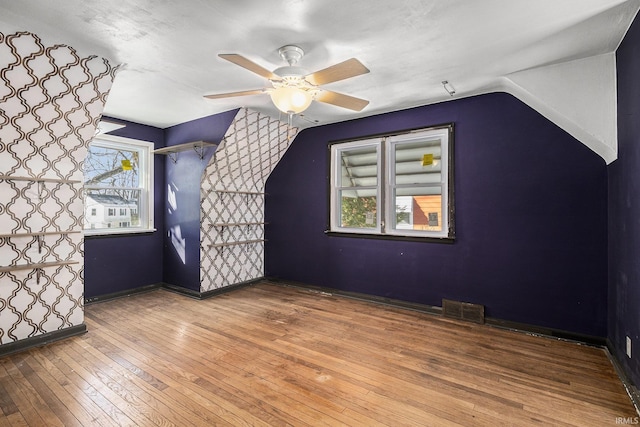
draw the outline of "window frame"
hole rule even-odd
[[[453,243],[455,239],[454,166],[454,123],[433,126],[348,140],[331,141],[328,146],[328,200],[328,222],[325,234],[335,236],[445,243]],[[442,203],[440,219],[442,226],[441,231],[432,231],[395,228],[396,206],[390,201],[394,199],[394,188],[398,188],[398,184],[394,181],[395,156],[394,149],[398,144],[410,143],[425,138],[441,139],[441,179],[439,184],[418,184],[411,187],[425,187],[441,185]],[[341,202],[338,198],[340,187],[341,166],[337,166],[337,160],[342,161],[340,154],[350,148],[377,144],[379,153],[378,160],[378,222],[375,228],[357,228],[340,226]]]
[[[364,139],[355,141],[345,142],[341,144],[340,152],[345,151],[352,151],[372,146],[376,146],[378,184],[376,184],[376,210],[379,216],[383,209],[382,190],[380,183],[380,177],[382,172],[382,157],[384,154],[379,145],[374,139]],[[361,189],[369,189],[374,186],[343,186],[340,178],[339,178],[336,169],[335,173],[331,172],[331,188],[332,194],[331,199],[337,196],[332,193],[337,190],[338,192]],[[361,234],[381,234],[381,223],[378,217],[377,225],[373,228],[358,228],[340,227],[342,232]],[[331,212],[331,224],[338,223],[341,213],[337,206],[332,205]]]
[[[82,228],[85,236],[115,235],[124,234],[139,234],[148,233],[156,231],[154,224],[154,144],[151,142],[116,136],[101,134],[92,139],[89,145],[95,145],[100,147],[139,152],[139,168],[138,187],[130,187],[140,191],[140,201],[139,208],[140,226],[122,228],[118,227],[112,227],[110,222],[107,228]],[[84,214],[86,215],[86,204],[87,190],[96,189],[107,189],[115,187],[96,185],[83,185],[83,192],[84,196],[83,201],[85,208]],[[114,208],[116,213],[120,211],[116,208]],[[83,220],[83,227],[86,225]]]

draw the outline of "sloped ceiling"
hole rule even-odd
[[[170,2],[163,0],[88,1],[72,0],[57,2],[0,0],[0,32],[32,31],[48,43],[68,44],[84,53],[96,54],[125,65],[118,74],[104,114],[162,128],[243,106],[277,117],[278,113],[266,95],[205,101],[204,94],[262,88],[268,84],[264,79],[217,57],[217,53],[239,53],[270,70],[284,65],[276,52],[284,44],[296,44],[306,51],[300,65],[312,72],[355,56],[372,71],[368,74],[328,85],[328,89],[370,100],[370,105],[358,113],[316,102],[294,124],[301,127],[334,122],[499,90],[509,91],[533,106],[611,162],[615,157],[615,77],[615,60],[602,75],[602,60],[582,63],[597,67],[582,80],[589,87],[577,87],[583,94],[572,101],[577,85],[567,85],[575,68],[557,69],[558,64],[614,53],[640,6],[640,0],[416,0],[394,1],[385,0],[317,1],[303,0],[263,1],[255,0]],[[448,80],[457,93],[451,98],[440,82]],[[566,94],[549,95],[550,87],[572,89]],[[593,119],[613,109],[614,113],[596,125]],[[607,92],[605,105],[594,101],[601,98],[602,91]],[[580,103],[580,114],[570,113]],[[594,80],[599,90],[591,94]],[[584,108],[585,100],[594,108]]]

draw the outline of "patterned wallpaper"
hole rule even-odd
[[[266,180],[291,143],[297,133],[297,129],[263,114],[245,109],[240,109],[221,143],[204,172],[201,187],[201,255],[200,269],[201,293],[263,277],[264,272],[264,188]]]
[[[37,35],[25,32],[6,35],[0,33],[0,345],[78,325],[84,322],[83,295],[84,289],[83,276],[82,193],[83,165],[89,141],[93,137],[117,68],[110,65],[107,60],[93,56],[81,58],[73,48],[63,45],[45,46]]]

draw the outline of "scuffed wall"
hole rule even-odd
[[[221,143],[204,172],[201,188],[201,293],[263,277],[264,273],[264,188],[267,178],[291,143],[297,132],[296,128],[290,128],[284,123],[261,113],[240,109]]]
[[[116,72],[107,60],[93,56],[81,58],[73,48],[63,45],[45,46],[37,35],[25,32],[6,35],[0,33],[0,345],[83,324],[83,246],[82,221],[84,212],[82,195],[83,165],[89,142],[93,136]]]

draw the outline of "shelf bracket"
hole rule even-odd
[[[169,152],[168,154],[167,152],[167,157],[169,157],[175,165],[177,163],[178,157],[178,153],[176,152]]]
[[[41,200],[42,200],[42,194],[46,187],[44,181],[41,181],[39,180],[35,182],[38,187],[38,199]]]
[[[203,145],[197,146],[198,145],[194,145],[193,148],[197,155],[199,156],[200,160],[203,160],[204,156],[204,153],[205,149]]]

